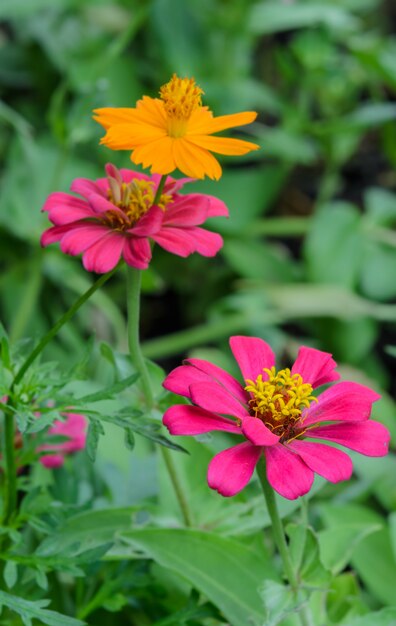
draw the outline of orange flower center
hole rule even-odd
[[[120,182],[112,177],[108,177],[110,187],[108,193],[108,199],[120,210],[110,209],[104,213],[102,220],[105,224],[113,229],[120,230],[126,230],[132,227],[153,205],[155,196],[154,189],[154,182],[152,181],[134,179],[130,183]],[[161,209],[165,211],[168,204],[172,201],[172,197],[167,194],[162,194],[157,204]]]
[[[180,78],[174,73],[171,80],[160,88],[160,97],[164,104],[164,108],[168,118],[168,131],[170,136],[176,138],[184,136],[187,130],[187,123],[193,111],[202,106],[201,96],[204,92],[201,88],[197,86],[193,78]]]
[[[260,373],[255,382],[247,380],[245,390],[252,394],[249,403],[249,407],[252,415],[261,420],[275,434],[281,437],[281,441],[289,441],[301,434],[301,428],[297,427],[304,409],[308,407],[312,401],[318,401],[312,394],[313,388],[309,383],[304,383],[300,374],[291,374],[290,368],[282,369],[277,373],[275,367],[270,368],[263,368],[268,377],[266,381]]]

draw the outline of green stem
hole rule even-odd
[[[132,362],[141,377],[141,381],[145,397],[147,409],[152,409],[154,405],[154,398],[149,373],[141,350],[140,341],[139,325],[140,317],[140,302],[141,280],[141,271],[128,265],[127,270],[127,302],[128,324],[128,342],[129,350]]]
[[[167,175],[162,175],[162,176],[158,185],[156,193],[153,201],[153,205],[156,205],[160,199],[161,195],[165,185],[167,177]]]
[[[292,564],[285,536],[281,519],[279,515],[274,492],[267,479],[266,472],[265,461],[262,456],[257,466],[257,472],[259,477],[266,502],[269,515],[271,519],[273,536],[278,549],[281,556],[286,576],[294,592],[297,592],[299,586],[297,577]]]
[[[26,359],[15,375],[10,388],[9,399],[3,409],[5,414],[4,421],[4,437],[3,450],[5,466],[4,477],[4,503],[3,524],[6,525],[12,517],[16,508],[17,502],[17,490],[16,469],[15,450],[14,443],[15,431],[14,416],[12,410],[12,393],[15,388],[21,381],[27,371],[46,346],[62,327],[66,323],[70,320],[77,311],[91,296],[100,287],[115,273],[118,266],[114,270],[101,276],[71,307],[58,321],[41,340]]]
[[[265,498],[269,515],[270,515],[272,526],[271,526],[274,539],[282,560],[284,571],[297,601],[299,596],[300,586],[299,581],[291,560],[282,522],[277,507],[274,491],[267,480],[265,461],[264,457],[262,456],[257,466],[257,471]],[[302,626],[312,626],[311,618],[308,606],[302,606],[298,614]]]
[[[192,522],[187,500],[184,493],[171,453],[167,447],[161,446],[161,450],[165,464],[169,474],[179,505],[183,518],[185,525],[188,527],[192,526]]]

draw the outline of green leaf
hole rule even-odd
[[[295,524],[288,524],[287,529],[287,533],[290,539],[290,552],[299,575],[302,581],[308,585],[320,586],[328,583],[330,578],[329,572],[325,567],[321,560],[317,536],[311,528]]]
[[[232,626],[247,626],[252,620],[263,621],[264,611],[259,591],[264,580],[277,578],[271,563],[264,554],[231,540],[217,535],[200,531],[180,529],[144,529],[122,534],[122,538],[136,549],[140,550],[160,564],[186,579],[220,609]]]
[[[6,564],[4,570],[4,579],[8,588],[12,588],[16,584],[18,576],[18,572],[17,565],[14,561],[9,560]]]
[[[118,533],[132,529],[134,517],[139,509],[138,507],[126,507],[97,510],[81,513],[70,518],[51,535],[44,540],[36,550],[36,554],[41,557],[46,557],[59,554],[77,554],[91,550],[113,541]]]
[[[0,609],[5,606],[20,616],[25,626],[32,626],[32,620],[38,620],[39,623],[49,626],[84,626],[86,622],[70,617],[61,614],[57,612],[43,608],[49,604],[50,600],[42,600],[34,602],[0,591]]]
[[[351,619],[348,619],[344,622],[342,622],[342,626],[395,626],[396,620],[396,610],[395,606],[390,608],[386,608],[382,610],[364,615],[364,616],[355,617]]]
[[[341,572],[350,561],[356,548],[361,541],[370,534],[381,530],[382,526],[378,524],[350,524],[346,525],[329,528],[318,533],[319,544],[322,563],[334,573]]]
[[[264,581],[261,591],[261,594],[265,609],[265,626],[275,626],[284,620],[289,614],[294,612],[296,607],[296,601],[294,593],[290,587],[271,580]]]
[[[359,24],[359,20],[346,11],[341,7],[323,3],[298,3],[285,5],[277,2],[270,1],[268,2],[260,2],[253,6],[249,19],[249,27],[251,31],[255,33],[266,34],[279,32],[287,30],[324,25],[332,29],[347,31],[355,29]]]
[[[91,417],[89,423],[87,434],[86,444],[86,448],[88,455],[92,461],[95,461],[98,444],[100,435],[104,435],[105,431],[100,421]]]
[[[83,406],[89,404],[112,398],[131,386],[138,380],[139,374],[135,373],[109,387],[102,390],[79,398],[75,398],[74,400],[79,406]]]
[[[360,215],[358,211],[353,205],[339,202],[324,207],[314,216],[311,229],[306,239],[304,249],[308,275],[312,282],[336,284],[351,288],[356,285],[363,251],[363,239],[360,230]]]
[[[385,527],[383,518],[373,511],[360,505],[350,504],[326,504],[320,506],[320,512],[327,528],[339,528],[346,525],[352,524],[380,525],[382,529],[367,536],[360,541],[358,547],[354,552],[351,559],[351,563],[369,590],[378,600],[387,605],[394,605],[395,598],[394,583],[396,579],[396,561],[393,555],[391,540],[389,530]]]

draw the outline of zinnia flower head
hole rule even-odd
[[[294,499],[307,493],[311,488],[315,473],[334,483],[351,478],[353,468],[351,458],[340,449],[309,439],[326,441],[340,445],[368,456],[383,456],[387,453],[390,436],[388,430],[380,423],[369,419],[372,405],[380,396],[365,386],[352,382],[337,382],[315,398],[313,389],[340,379],[335,370],[336,364],[329,353],[302,346],[291,369],[275,370],[275,355],[269,345],[259,338],[235,336],[230,339],[231,348],[240,368],[244,380],[243,385],[222,369],[204,360],[190,359],[170,373],[163,384],[165,388],[190,399],[195,405],[174,405],[166,411],[163,421],[172,435],[196,435],[213,431],[224,431],[244,436],[245,441],[221,452],[211,460],[208,471],[208,485],[224,496],[233,496],[247,485],[261,456],[265,455],[267,478],[272,487],[285,498]]]
[[[67,441],[52,444],[48,443],[42,446],[38,450],[39,452],[51,451],[51,454],[45,454],[40,457],[40,462],[47,468],[54,468],[62,466],[64,463],[65,456],[74,452],[85,449],[87,424],[86,419],[83,415],[72,413],[61,414],[66,418],[64,421],[56,420],[48,430],[49,440],[51,439],[51,435],[56,436],[58,435],[67,437]]]
[[[245,112],[215,117],[207,106],[202,106],[201,96],[204,92],[196,84],[193,78],[179,78],[174,74],[170,81],[160,88],[160,98],[144,97],[138,101],[135,108],[101,108],[94,111],[94,118],[107,132],[100,142],[113,150],[132,150],[131,159],[135,164],[142,164],[144,168],[151,167],[151,172],[163,175],[171,173],[177,168],[186,175],[196,178],[204,178],[206,175],[213,179],[219,179],[222,172],[220,165],[211,152],[226,155],[242,155],[259,148],[256,144],[238,139],[213,136],[214,133],[253,122],[258,114],[254,112]]]
[[[41,241],[43,247],[59,240],[62,252],[72,255],[83,254],[83,263],[86,270],[104,274],[113,269],[123,256],[127,264],[138,269],[146,269],[151,259],[150,239],[171,253],[185,257],[195,252],[208,257],[216,255],[223,243],[222,236],[199,227],[207,218],[217,216],[228,216],[228,210],[224,203],[212,196],[197,193],[183,195],[178,192],[190,179],[176,180],[168,177],[158,203],[153,205],[160,179],[158,175],[149,176],[125,169],[119,170],[109,163],[105,168],[107,177],[95,180],[75,179],[70,190],[79,194],[80,198],[64,192],[55,192],[50,194],[43,208],[54,225],[43,233]]]

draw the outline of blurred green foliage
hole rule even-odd
[[[224,236],[224,249],[215,260],[196,256],[185,261],[156,248],[152,265],[145,273],[142,330],[146,355],[169,368],[188,352],[212,360],[233,371],[226,344],[230,334],[241,332],[264,337],[288,363],[302,342],[333,352],[345,377],[376,386],[383,395],[374,416],[388,425],[395,446],[394,361],[396,298],[396,11],[392,2],[383,0],[118,0],[2,0],[0,7],[0,159],[2,164],[0,219],[0,314],[12,342],[41,335],[92,282],[77,259],[64,257],[55,246],[41,251],[38,238],[49,223],[40,210],[49,192],[68,189],[73,177],[100,177],[107,160],[128,168],[128,153],[112,153],[99,146],[100,128],[91,120],[92,108],[103,106],[132,106],[145,93],[153,95],[173,72],[194,77],[205,91],[205,101],[217,115],[254,108],[259,120],[245,130],[263,149],[246,158],[225,160],[222,180],[197,182],[190,188],[221,197],[230,208],[231,219],[212,219],[212,227]],[[113,419],[100,443],[95,468],[85,454],[53,474],[36,467],[32,492],[25,497],[22,515],[32,515],[28,528],[4,573],[6,589],[0,596],[0,605],[11,609],[4,624],[37,623],[72,626],[66,615],[104,626],[119,623],[160,626],[218,624],[246,625],[246,606],[254,615],[261,600],[250,585],[238,583],[242,565],[257,582],[265,569],[269,584],[260,592],[270,624],[294,625],[288,597],[276,594],[280,583],[269,557],[267,565],[254,560],[265,515],[256,484],[229,502],[210,492],[205,481],[206,466],[214,450],[224,447],[227,438],[184,443],[191,455],[177,455],[176,461],[198,531],[177,531],[182,521],[161,462],[148,440],[139,440],[132,455],[133,428],[126,448]],[[307,585],[320,585],[324,567],[337,575],[324,602],[317,602],[316,623],[337,624],[348,626],[388,626],[395,623],[395,462],[392,456],[378,460],[355,459],[355,478],[345,486],[318,486],[311,514],[319,535],[309,538],[315,565],[321,555],[320,570],[301,564]],[[84,357],[86,339],[94,330],[97,340],[83,367],[83,380],[76,381],[77,399],[130,376],[120,353],[126,352],[124,282],[121,274],[93,299],[46,351],[46,360],[61,362],[64,373]],[[95,449],[102,422],[92,413],[91,445]],[[38,603],[51,589],[55,617]],[[211,555],[211,580],[205,578],[205,554]],[[227,562],[227,586],[215,587]],[[167,549],[172,543],[182,547],[179,561]],[[296,503],[282,502],[283,515],[293,513]],[[124,397],[114,409],[117,413],[130,401]],[[28,598],[15,616],[18,597]],[[149,518],[158,528],[141,529]],[[99,410],[109,416],[106,400]],[[85,575],[91,584],[83,590]]]

